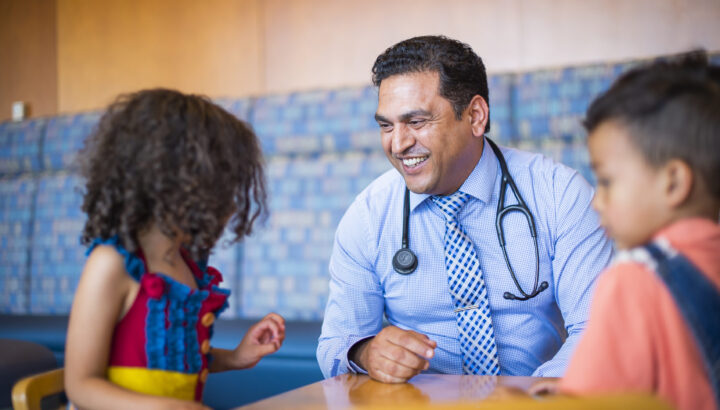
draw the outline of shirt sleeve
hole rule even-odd
[[[343,217],[338,227],[329,266],[330,280],[328,300],[317,350],[317,357],[321,370],[326,378],[349,372],[364,372],[361,368],[348,360],[348,351],[357,342],[375,335],[381,330],[384,304],[383,292],[372,263],[374,256],[378,252],[369,232],[370,227],[368,210],[360,200],[356,200]]]
[[[592,187],[576,172],[563,167],[556,171],[553,183],[555,210],[554,256],[552,262],[555,298],[563,318],[568,337],[553,358],[536,369],[532,376],[545,377],[557,377],[562,376],[577,343],[584,329],[589,312],[591,297],[595,281],[598,275],[608,264],[612,256],[612,247],[600,224],[598,214],[590,207],[594,192]]]
[[[599,280],[593,301],[589,325],[577,347],[565,376],[561,381],[560,388],[562,392],[571,394],[604,393],[615,391],[652,391],[653,380],[652,357],[652,329],[647,318],[652,316],[652,312],[647,312],[655,305],[646,302],[653,299],[652,290],[658,287],[652,282],[651,274],[639,265],[626,263],[613,266],[604,273]]]

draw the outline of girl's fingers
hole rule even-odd
[[[284,329],[276,322],[274,320],[265,318],[254,325],[251,331],[251,335],[252,339],[259,343],[264,344],[268,343],[273,340],[277,340],[281,342],[284,340]]]
[[[277,324],[278,328],[282,329],[284,332],[285,328],[285,322],[283,317],[275,313],[270,313],[263,318],[263,320],[268,320],[273,322]]]

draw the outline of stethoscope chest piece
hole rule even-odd
[[[409,190],[406,186],[404,197],[402,237],[402,246],[395,254],[392,260],[392,264],[395,271],[400,274],[407,275],[412,273],[416,270],[418,263],[417,257],[409,247],[408,229],[410,204],[409,199]]]
[[[408,248],[400,248],[395,254],[393,258],[392,263],[394,269],[397,273],[405,275],[412,273],[417,269],[418,261],[416,255]]]

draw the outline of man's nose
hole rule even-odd
[[[400,154],[404,152],[415,144],[415,140],[414,138],[405,125],[401,124],[394,128],[392,138],[392,146],[393,154]]]

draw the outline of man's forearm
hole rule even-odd
[[[556,354],[549,360],[541,365],[533,372],[532,376],[539,377],[562,377],[566,370],[570,359],[575,349],[575,347],[582,335],[582,332],[577,331],[570,334]]]

